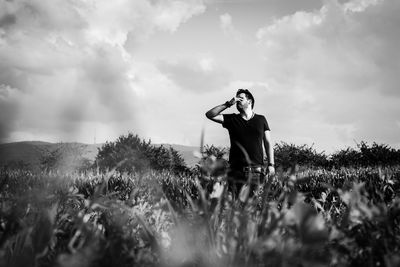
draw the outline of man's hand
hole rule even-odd
[[[231,107],[233,105],[237,102],[237,98],[235,97],[234,97],[230,100],[225,102],[225,104],[227,107]]]
[[[275,174],[275,170],[274,166],[268,166],[268,174],[273,175]]]

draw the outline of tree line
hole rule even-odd
[[[111,142],[107,142],[100,148],[94,161],[82,157],[82,149],[76,146],[65,148],[63,146],[42,156],[40,169],[44,171],[55,170],[74,170],[78,171],[97,170],[102,171],[113,170],[130,173],[151,170],[165,170],[177,173],[191,173],[201,171],[222,173],[226,170],[229,152],[229,148],[206,145],[201,148],[198,165],[193,168],[188,168],[181,154],[170,146],[152,144],[150,140],[144,140],[136,134],[128,133]],[[284,142],[275,143],[274,150],[276,167],[285,170],[298,166],[309,168],[322,168],[329,169],[345,167],[392,166],[400,164],[400,149],[393,148],[386,144],[379,144],[375,142],[371,144],[362,141],[354,147],[348,147],[330,154],[319,152],[311,145],[304,144],[300,145]],[[16,164],[10,163],[8,169],[29,169],[21,163]]]
[[[331,154],[327,154],[323,152],[317,152],[312,145],[296,145],[283,142],[275,144],[275,160],[277,165],[285,169],[295,164],[302,166],[315,167],[321,167],[330,169],[334,168],[349,167],[361,167],[392,166],[400,164],[400,149],[395,149],[386,144],[379,144],[374,141],[371,145],[363,141],[358,143],[355,148],[349,147],[342,149]]]
[[[379,144],[375,142],[369,144],[363,141],[357,144],[355,148],[349,147],[342,149],[331,154],[327,154],[324,152],[319,152],[311,145],[304,144],[299,145],[282,141],[275,144],[274,149],[275,167],[285,170],[298,166],[309,168],[324,168],[329,169],[345,167],[363,167],[392,166],[400,164],[400,149],[395,149],[386,144]],[[203,147],[203,155],[202,162],[208,162],[212,161],[221,162],[225,161],[229,152],[229,148],[219,148],[212,145]]]

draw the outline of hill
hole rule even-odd
[[[38,165],[42,156],[52,150],[55,144],[50,143],[46,142],[36,141],[26,141],[24,142],[18,142],[12,143],[0,144],[0,166],[6,165],[11,162],[22,162],[26,164],[33,165]]]
[[[53,143],[38,141],[24,141],[22,142],[17,142],[0,144],[0,166],[3,166],[11,164],[15,164],[32,166],[39,166],[42,158],[47,155],[53,152],[58,151],[63,154],[73,154],[77,157],[81,157],[93,161],[97,154],[98,148],[101,148],[102,144],[67,143]],[[193,154],[194,151],[198,150],[198,147],[170,144],[154,144],[157,145],[162,145],[167,147],[169,146],[178,151],[182,156],[187,166],[192,167],[199,161]]]

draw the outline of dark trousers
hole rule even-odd
[[[244,170],[244,168],[231,168],[228,172],[227,176],[228,178],[227,183],[228,181],[228,191],[232,193],[234,199],[238,199],[241,191],[244,185],[248,185],[250,188],[249,195],[250,197],[254,195],[254,191],[264,182],[265,174],[262,172],[254,172],[250,171],[250,172]]]

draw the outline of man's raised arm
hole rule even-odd
[[[223,104],[217,106],[213,108],[206,112],[206,117],[211,120],[218,123],[223,123],[223,116],[221,113],[221,112],[235,104],[236,100],[236,98],[235,97],[228,101]]]

